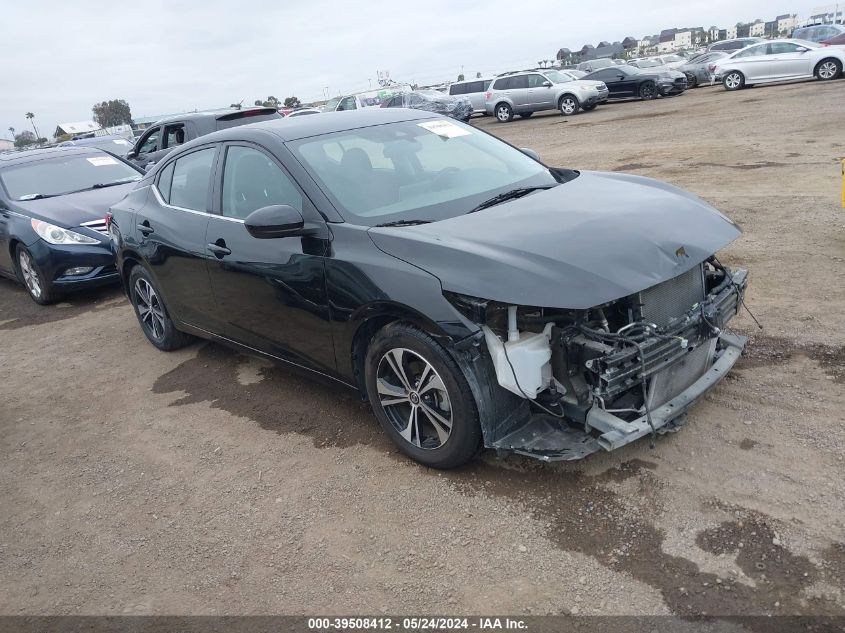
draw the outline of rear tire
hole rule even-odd
[[[724,77],[723,82],[724,88],[728,91],[733,91],[742,89],[745,85],[745,78],[743,74],[738,71],[731,71]]]
[[[387,434],[403,453],[426,466],[442,469],[456,468],[471,460],[481,448],[481,432],[476,403],[465,377],[450,354],[430,336],[413,326],[394,322],[376,333],[367,351],[365,362],[365,381],[367,394],[376,417]]]
[[[55,291],[50,281],[46,278],[28,249],[21,244],[16,247],[15,255],[16,269],[19,281],[23,284],[32,300],[40,305],[48,305],[55,302],[61,297],[61,293]]]
[[[698,87],[698,81],[697,77],[693,74],[687,76],[687,89],[693,89]]]
[[[178,330],[170,317],[160,291],[149,273],[141,265],[137,265],[132,270],[129,276],[129,297],[142,330],[147,338],[154,346],[163,351],[171,351],[181,348],[193,341],[194,337]]]
[[[563,116],[571,116],[577,114],[581,108],[579,100],[573,95],[568,95],[568,94],[561,97],[558,104],[558,108]]]
[[[494,111],[497,121],[501,123],[506,123],[512,121],[514,115],[513,110],[509,104],[503,102],[496,105]]]
[[[842,72],[842,64],[838,59],[832,58],[825,58],[816,66],[815,75],[820,81],[828,81],[838,78]]]

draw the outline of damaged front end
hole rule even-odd
[[[482,329],[472,372],[479,382],[473,386],[482,404],[481,417],[486,446],[548,460],[575,460],[600,450],[612,450],[647,435],[676,430],[689,406],[715,385],[737,361],[745,344],[745,338],[725,331],[725,326],[741,307],[747,281],[746,270],[729,271],[713,257],[688,271],[645,290],[583,311],[519,306],[446,293],[451,303]]]

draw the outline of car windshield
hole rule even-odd
[[[82,155],[63,155],[11,166],[0,171],[0,180],[11,198],[19,201],[61,195],[116,183],[137,181],[142,177],[140,173],[125,163],[103,152],[91,153]]]
[[[367,127],[302,139],[288,144],[338,209],[348,220],[367,225],[414,220],[434,221],[466,213],[493,196],[521,187],[547,187],[560,183],[551,171],[525,154],[490,135],[456,121],[434,118]]]
[[[553,70],[544,70],[544,76],[554,83],[565,83],[571,81],[573,81],[573,77],[567,73],[563,73]]]

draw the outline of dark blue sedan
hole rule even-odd
[[[119,282],[109,241],[105,217],[109,207],[122,199],[142,176],[142,172],[119,158],[94,147],[60,147],[0,155],[0,274],[22,282],[34,301],[42,305],[54,302],[67,292]]]

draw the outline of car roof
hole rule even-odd
[[[219,131],[199,138],[186,145],[190,145],[241,139],[255,131],[270,132],[286,142],[314,136],[391,123],[438,118],[445,118],[440,115],[422,110],[392,109],[372,107],[356,110],[322,113],[315,116],[289,117],[258,122]]]
[[[219,119],[228,115],[251,112],[260,112],[264,114],[270,114],[278,111],[274,108],[268,107],[255,106],[241,109],[232,108],[213,111],[202,111],[168,116],[158,120],[148,126],[150,128],[160,124],[176,121],[192,121],[206,119]]]
[[[95,147],[89,146],[64,146],[60,147],[44,148],[16,152],[0,155],[0,168],[44,159],[66,155],[79,155],[102,154],[105,152]]]

